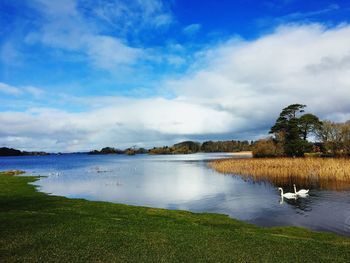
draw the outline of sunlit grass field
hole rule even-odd
[[[255,158],[251,159],[231,159],[219,160],[211,162],[209,166],[222,173],[231,174],[235,174],[249,177],[255,180],[267,180],[280,185],[288,185],[294,183],[304,187],[316,186],[325,189],[334,189],[341,190],[350,189],[350,159],[324,158]]]
[[[261,228],[229,218],[228,216],[215,214],[197,214],[189,212],[131,206],[101,202],[94,202],[47,195],[43,193],[36,192],[34,186],[27,184],[36,180],[35,177],[0,175],[0,262],[350,262],[350,239],[333,234],[313,232],[302,228],[290,227]]]

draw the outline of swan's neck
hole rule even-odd
[[[281,195],[283,198],[284,191],[283,193],[283,189],[281,189]]]
[[[294,184],[294,192],[297,193],[296,186]]]

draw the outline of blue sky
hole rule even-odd
[[[345,99],[350,89],[349,71],[350,37],[349,33],[350,1],[310,1],[292,0],[258,1],[242,0],[238,1],[130,0],[102,0],[94,1],[64,0],[60,1],[38,0],[1,0],[0,8],[0,145],[29,150],[68,151],[87,150],[105,146],[126,147],[133,145],[147,146],[168,144],[185,139],[201,140],[212,139],[256,139],[264,136],[283,106],[289,103],[306,103],[310,110],[323,118],[338,121],[350,120],[350,109]]]

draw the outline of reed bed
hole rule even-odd
[[[290,186],[294,183],[300,187],[317,187],[322,189],[341,190],[350,190],[350,159],[322,158],[268,158],[266,159],[232,159],[218,160],[210,162],[209,166],[221,173],[241,175],[241,176],[251,178],[256,181],[269,181],[280,186]]]

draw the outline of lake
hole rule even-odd
[[[97,155],[75,154],[40,156],[6,157],[0,157],[0,170],[26,170],[27,174],[44,176],[34,183],[38,190],[47,194],[98,201],[103,201],[151,207],[226,214],[231,217],[261,226],[300,226],[315,230],[334,232],[343,235],[350,236],[350,191],[328,191],[317,189],[311,189],[308,197],[295,200],[282,200],[276,186],[268,182],[255,182],[236,176],[220,174],[207,167],[208,160],[233,157],[231,154],[219,153],[206,154],[199,153],[190,155],[138,155],[134,156],[120,155]],[[293,189],[284,188],[285,192]]]

